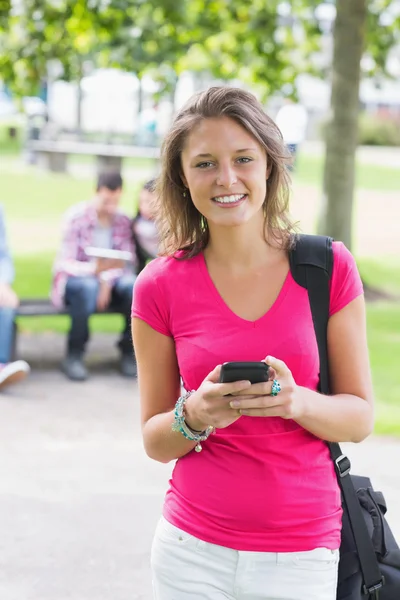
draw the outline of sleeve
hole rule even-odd
[[[138,276],[134,285],[131,316],[141,319],[158,332],[169,337],[173,337],[170,327],[169,310],[168,301],[166,291],[162,291],[162,282],[158,272],[158,259],[155,259],[144,268]]]
[[[117,242],[114,247],[119,250],[129,251],[132,254],[134,263],[136,262],[136,254],[135,241],[133,233],[133,221],[126,215],[122,215],[119,230],[119,234]]]
[[[333,249],[334,259],[330,293],[330,316],[339,311],[356,298],[363,294],[363,286],[354,257],[342,242],[333,242]]]
[[[5,223],[3,210],[0,206],[0,283],[11,284],[14,278],[14,269],[13,264],[9,250],[7,242]]]
[[[76,218],[70,216],[69,211],[64,217],[62,240],[60,250],[55,263],[54,270],[55,273],[62,273],[68,276],[74,277],[95,275],[95,263],[77,260],[79,243],[79,224]]]

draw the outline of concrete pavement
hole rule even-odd
[[[33,369],[30,379],[0,395],[0,598],[6,600],[151,600],[149,553],[152,534],[159,515],[171,467],[152,462],[145,455],[141,444],[137,387],[116,374],[116,353],[109,336],[95,335],[88,359],[92,367],[92,377],[88,382],[77,384],[66,381],[56,367],[63,354],[64,339],[54,334],[20,336],[19,355],[32,363]],[[389,521],[400,540],[400,442],[372,438],[365,443],[347,448],[354,464],[354,472],[371,475],[376,488],[384,490],[389,506]]]

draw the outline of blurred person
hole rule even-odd
[[[142,110],[139,116],[139,124],[138,131],[139,135],[140,143],[146,146],[157,146],[157,136],[158,120],[159,116],[158,111],[159,111],[159,107],[157,103],[156,103],[150,107],[146,108]]]
[[[285,143],[293,158],[290,168],[293,170],[295,166],[298,154],[299,146],[305,141],[308,121],[308,115],[304,106],[299,103],[295,103],[291,98],[286,98],[283,105],[278,112],[275,121],[281,132]]]
[[[56,307],[66,306],[71,318],[71,326],[68,334],[67,347],[67,354],[61,368],[70,380],[82,381],[87,378],[88,373],[83,361],[84,354],[89,337],[89,316],[98,311],[104,311],[110,306],[124,316],[124,328],[118,345],[121,355],[120,367],[122,374],[128,377],[136,377],[136,362],[134,356],[130,332],[130,306],[135,279],[136,251],[131,228],[131,219],[119,209],[123,183],[120,173],[107,171],[98,176],[96,192],[91,201],[81,203],[70,208],[64,218],[64,229],[60,252],[55,262],[51,299]],[[89,257],[85,251],[90,247],[107,250],[121,250],[130,252],[132,256],[132,263],[112,259],[100,258],[94,259]]]
[[[286,166],[288,157],[280,131],[253,95],[235,87],[214,87],[193,96],[177,114],[162,147],[162,167],[157,186],[156,213],[162,251],[138,276],[132,306],[132,330],[137,359],[144,447],[149,457],[161,463],[176,461],[152,544],[151,561],[154,597],[160,600],[277,600],[336,600],[342,509],[340,490],[326,440],[360,442],[373,430],[373,397],[366,339],[365,308],[362,285],[353,256],[341,242],[333,242],[334,265],[330,285],[330,313],[327,333],[332,395],[319,394],[319,356],[307,290],[296,283],[290,271],[289,256],[295,242],[294,229],[288,210],[290,182]],[[219,381],[223,363],[231,361],[255,361],[269,365],[269,381],[252,384],[245,375],[229,384]]]
[[[145,183],[139,194],[139,199],[138,212],[133,221],[132,227],[138,258],[138,272],[140,272],[147,262],[157,256],[158,252],[158,230],[153,215],[155,196],[155,190],[156,180],[152,179]]]
[[[11,286],[14,276],[14,271],[13,264],[7,243],[5,221],[3,210],[0,205],[0,389],[21,380],[26,377],[30,370],[29,365],[23,360],[11,361],[14,329],[14,321],[15,315],[19,302],[18,298]]]

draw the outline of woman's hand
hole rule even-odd
[[[185,420],[189,427],[197,431],[203,431],[209,426],[220,428],[224,428],[230,425],[242,416],[237,411],[233,411],[230,405],[231,395],[235,393],[238,399],[245,399],[244,393],[252,388],[250,381],[240,381],[229,383],[219,383],[221,365],[218,365],[204,380],[196,392],[189,396],[185,404]]]
[[[263,361],[270,366],[270,372],[271,374],[269,382],[254,384],[247,388],[245,392],[241,392],[240,396],[230,401],[231,410],[238,415],[244,415],[258,417],[281,417],[285,419],[297,419],[301,417],[304,410],[303,403],[297,391],[297,386],[291,372],[284,362],[275,358],[269,356]],[[274,379],[279,383],[281,390],[275,397],[271,394]]]

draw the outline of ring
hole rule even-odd
[[[272,385],[271,392],[271,396],[277,396],[278,394],[281,390],[281,386],[277,380],[275,379],[274,378]]]

